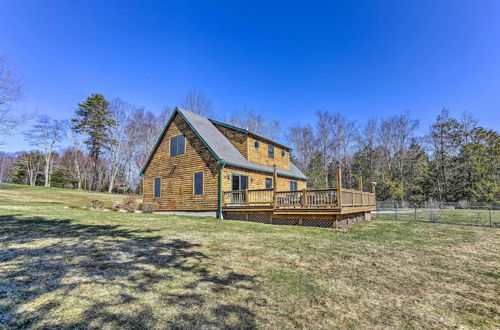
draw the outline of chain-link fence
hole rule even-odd
[[[372,213],[372,217],[378,219],[396,220],[417,221],[440,223],[492,227],[500,227],[500,206],[498,203],[484,204],[475,204],[464,202],[431,202],[419,203],[395,201],[381,201],[377,203],[377,210]]]

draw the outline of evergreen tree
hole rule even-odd
[[[77,133],[86,135],[84,142],[87,146],[89,150],[89,155],[93,164],[93,172],[91,190],[97,190],[99,178],[99,161],[102,151],[114,142],[109,135],[109,129],[117,124],[111,117],[111,112],[109,108],[109,102],[100,94],[93,94],[87,98],[85,102],[81,103],[76,111],[77,118],[72,119],[72,130]]]

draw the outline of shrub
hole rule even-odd
[[[119,209],[123,208],[123,204],[121,203],[117,203],[115,202],[114,204],[113,202],[111,207],[114,208]]]
[[[97,200],[92,200],[91,202],[91,206],[89,206],[93,209],[102,209],[104,208],[104,204],[103,201]]]
[[[129,212],[133,212],[136,208],[137,207],[136,198],[133,196],[129,196],[123,200],[122,207],[123,209]]]
[[[154,212],[156,208],[156,204],[152,203],[140,203],[138,209],[142,211],[144,213],[152,213]]]

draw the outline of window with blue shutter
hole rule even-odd
[[[266,189],[270,189],[272,188],[273,180],[272,178],[266,178]]]
[[[296,181],[290,181],[290,189],[291,191],[295,191],[298,190],[298,185]]]
[[[154,197],[160,197],[161,195],[161,178],[155,178],[154,181]]]
[[[185,137],[182,135],[181,135],[170,138],[170,156],[172,157],[184,154],[185,152]]]
[[[197,172],[195,173],[194,174],[194,194],[197,195],[202,195],[203,193],[203,172]]]

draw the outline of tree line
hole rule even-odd
[[[497,131],[481,127],[472,115],[465,113],[458,118],[452,117],[447,109],[443,109],[423,137],[416,134],[420,122],[408,112],[393,116],[371,119],[364,123],[353,121],[343,114],[322,110],[316,112],[314,125],[295,124],[284,130],[279,120],[270,119],[250,110],[237,111],[225,118],[215,118],[264,136],[289,144],[294,148],[292,159],[309,178],[308,186],[312,188],[334,188],[336,183],[335,172],[338,167],[343,170],[343,187],[357,187],[357,177],[363,176],[366,190],[371,182],[376,182],[377,200],[437,201],[500,201],[500,138]],[[7,182],[124,193],[140,193],[142,185],[139,173],[172,111],[171,107],[165,107],[158,115],[118,98],[109,100],[101,94],[92,94],[77,106],[70,120],[56,120],[44,115],[36,117],[23,134],[34,150],[11,153],[0,152],[0,182]],[[6,135],[26,120],[12,115],[11,106],[21,96],[22,88],[0,55],[0,137]],[[181,107],[207,117],[214,117],[211,100],[199,91],[191,90],[186,94]]]

